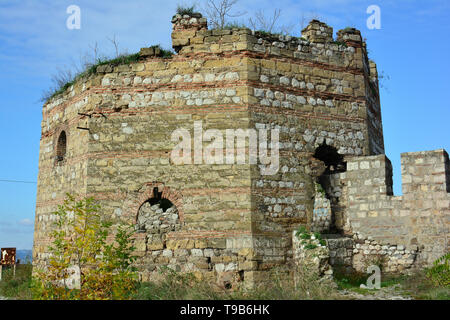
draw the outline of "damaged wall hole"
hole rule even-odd
[[[162,198],[162,192],[159,192],[158,186],[153,189],[153,196],[152,198],[148,200],[149,204],[152,206],[156,204],[159,204],[161,209],[165,212],[174,205],[173,204],[171,201],[165,198]]]
[[[337,216],[336,216],[340,210],[339,199],[340,193],[338,196],[332,192],[331,179],[333,174],[341,173],[346,171],[346,162],[344,162],[344,157],[338,153],[336,148],[332,146],[328,146],[325,142],[317,148],[313,156],[316,159],[321,161],[325,168],[322,167],[323,172],[317,172],[316,181],[316,190],[315,213],[321,215],[321,217],[315,217],[322,222],[320,222],[317,231],[324,231],[333,233],[337,233],[339,228],[336,224]]]

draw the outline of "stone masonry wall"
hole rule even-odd
[[[370,237],[381,246],[398,245],[411,252],[418,251],[415,260],[415,266],[430,265],[433,261],[449,251],[448,237],[450,222],[450,195],[447,188],[448,182],[448,154],[444,149],[426,152],[403,153],[401,157],[402,169],[402,196],[393,196],[392,187],[392,167],[388,158],[384,155],[351,158],[347,163],[347,172],[341,174],[341,178],[346,187],[347,225],[353,234],[357,232],[363,237]]]
[[[379,266],[383,273],[392,273],[396,274],[409,272],[414,265],[417,256],[418,246],[413,246],[408,249],[404,245],[389,244],[385,242],[384,244],[374,240],[372,237],[366,237],[359,233],[355,233],[353,237],[345,237],[337,235],[325,235],[326,240],[329,251],[329,263],[334,268],[340,268],[342,272],[351,272],[355,271],[363,273],[366,273],[368,267],[372,265]]]
[[[272,37],[248,31],[245,37],[247,38],[248,76],[247,81],[253,89],[249,98],[249,109],[251,113],[252,122],[256,128],[276,128],[280,130],[280,171],[274,176],[260,176],[258,170],[252,168],[254,211],[252,215],[254,222],[254,233],[278,233],[280,237],[288,237],[293,227],[299,224],[311,225],[313,218],[314,203],[310,200],[316,195],[314,187],[317,177],[310,168],[312,154],[323,143],[336,148],[340,154],[351,156],[376,154],[385,151],[382,143],[378,145],[370,144],[368,135],[373,133],[370,129],[369,105],[366,86],[371,75],[369,68],[365,68],[366,52],[361,37],[353,36],[354,41],[346,39],[336,43],[331,37],[317,42],[306,34],[304,39],[287,36]],[[223,39],[223,35],[216,34],[217,39]],[[223,31],[234,35],[234,30]],[[202,51],[206,48],[191,46]],[[376,135],[383,137],[381,129]],[[289,259],[289,252],[283,253]],[[317,22],[310,22],[314,27]]]

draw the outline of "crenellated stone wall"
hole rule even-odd
[[[392,188],[392,166],[388,158],[384,155],[351,158],[347,163],[347,172],[341,174],[341,180],[346,190],[346,222],[349,233],[358,233],[365,237],[370,237],[380,245],[385,246],[399,245],[412,252],[417,252],[416,266],[429,265],[435,260],[449,251],[450,247],[448,240],[450,229],[450,195],[447,188],[448,184],[448,164],[449,158],[447,152],[442,150],[423,152],[405,153],[401,154],[402,172],[402,196],[394,196]]]

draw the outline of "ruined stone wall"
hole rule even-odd
[[[92,196],[99,201],[105,216],[137,225],[135,240],[141,277],[144,281],[156,276],[158,266],[167,266],[180,271],[190,271],[225,286],[240,281],[253,283],[265,278],[264,271],[278,265],[285,265],[293,259],[291,231],[301,225],[310,226],[313,221],[315,185],[321,170],[315,170],[313,155],[317,147],[326,144],[347,157],[380,154],[384,151],[374,63],[369,65],[364,44],[358,30],[339,30],[337,42],[331,37],[332,29],[316,21],[311,22],[302,39],[287,36],[277,37],[252,32],[247,29],[207,30],[206,20],[199,15],[185,17],[175,16],[173,20],[172,44],[177,53],[171,58],[160,58],[152,48],[143,48],[140,61],[130,64],[98,66],[95,74],[78,80],[75,85],[45,104],[42,133],[34,253],[36,265],[45,263],[45,242],[51,229],[49,215],[63,199],[65,191],[83,196]],[[210,143],[203,139],[195,140],[193,131],[215,129],[225,135],[227,129],[280,129],[280,169],[275,175],[262,175],[257,164],[208,164],[200,157],[201,163],[175,165],[170,156],[178,142],[171,140],[172,133],[183,128],[191,135],[191,145]],[[67,134],[67,152],[63,161],[55,162],[56,151],[55,142],[63,128]],[[169,201],[174,208],[163,212],[161,198]],[[236,150],[236,154],[248,153],[248,142],[243,150]],[[191,161],[196,158],[192,149]]]
[[[414,257],[416,266],[428,265],[441,256],[449,251],[448,237],[450,222],[450,196],[448,188],[448,153],[444,150],[434,150],[436,151],[405,153],[401,154],[402,172],[402,196],[393,196],[392,187],[392,167],[388,158],[384,155],[351,158],[347,163],[347,172],[341,174],[342,181],[346,190],[346,210],[347,228],[353,233],[359,232],[363,240],[368,237],[382,246],[401,245],[405,251],[416,252],[418,257]]]

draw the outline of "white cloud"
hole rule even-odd
[[[18,222],[19,225],[26,226],[31,226],[35,223],[33,221],[27,218],[23,219]]]

